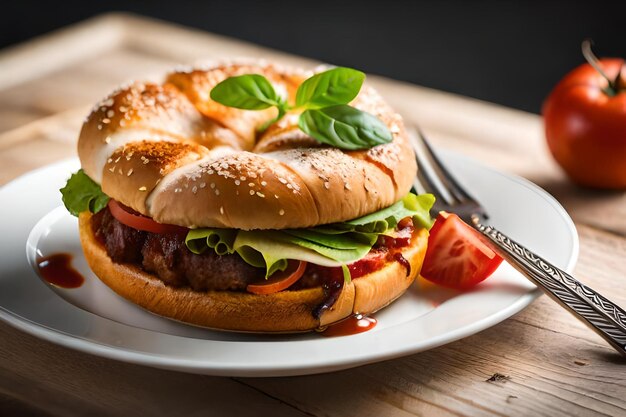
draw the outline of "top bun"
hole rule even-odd
[[[322,145],[299,130],[297,112],[290,113],[258,136],[257,129],[277,115],[275,109],[249,111],[226,107],[210,99],[211,88],[228,77],[252,73],[264,75],[279,93],[293,102],[298,85],[309,75],[301,71],[280,69],[272,65],[238,65],[175,72],[168,75],[162,84],[135,83],[115,91],[94,108],[84,124],[79,137],[78,151],[82,166],[88,176],[101,184],[103,193],[158,222],[190,227],[217,227],[243,229],[270,229],[301,228],[353,219],[389,206],[403,197],[410,189],[417,167],[401,117],[388,106],[374,89],[365,85],[351,105],[376,116],[385,123],[393,135],[393,142],[360,151],[346,151]]]

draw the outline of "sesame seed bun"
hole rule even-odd
[[[187,287],[170,287],[155,276],[133,265],[114,263],[108,255],[105,248],[95,237],[91,224],[91,214],[84,212],[79,217],[80,240],[89,266],[102,281],[119,295],[151,312],[164,317],[199,326],[223,330],[247,332],[304,332],[326,326],[356,313],[370,314],[386,306],[404,293],[413,282],[421,268],[427,245],[428,233],[425,229],[417,229],[412,236],[410,245],[402,248],[401,255],[411,264],[410,273],[398,262],[388,262],[381,268],[345,284],[339,298],[331,308],[323,313],[319,319],[315,318],[311,311],[325,299],[322,287],[293,291],[287,290],[267,295],[260,295],[231,291],[195,291]]]
[[[347,151],[322,146],[297,128],[297,112],[291,113],[257,137],[258,129],[275,116],[277,110],[247,111],[226,107],[211,100],[208,94],[216,84],[230,76],[255,73],[264,75],[271,81],[277,91],[293,101],[297,87],[306,77],[304,72],[280,69],[271,65],[231,65],[171,73],[161,84],[135,83],[117,90],[95,107],[83,125],[78,144],[78,151],[83,169],[110,197],[158,222],[191,227],[225,227],[245,230],[296,228],[349,220],[379,210],[396,202],[409,191],[417,168],[402,120],[371,87],[364,86],[352,105],[379,117],[393,134],[393,142],[360,151]]]

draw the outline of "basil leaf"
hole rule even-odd
[[[339,105],[315,110],[307,110],[299,116],[299,128],[320,142],[336,147],[348,150],[366,149],[378,145],[391,142],[393,138],[391,133],[384,123],[372,115],[347,105]]]
[[[70,177],[65,186],[60,191],[62,195],[62,200],[66,208],[72,215],[77,216],[82,212],[88,211],[92,213],[96,213],[106,207],[110,198],[102,192],[101,187],[89,177],[85,173],[82,168]]]
[[[281,97],[279,97],[271,84],[264,76],[257,74],[247,74],[228,78],[218,84],[211,90],[210,95],[211,99],[226,106],[249,110],[261,110],[269,108],[273,106],[284,107],[284,103]]]
[[[315,109],[342,104],[347,104],[353,100],[358,94],[365,79],[365,75],[363,72],[349,68],[339,67],[315,75],[304,81],[299,87],[296,94],[296,106],[308,109]]]

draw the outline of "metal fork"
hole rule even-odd
[[[603,296],[536,254],[513,240],[493,227],[486,225],[488,216],[485,210],[454,178],[437,157],[421,131],[417,130],[412,136],[412,140],[419,169],[414,186],[415,192],[429,192],[435,195],[436,201],[433,211],[437,213],[442,210],[454,213],[488,239],[497,253],[549,296],[601,336],[621,354],[626,356],[626,312],[621,308]]]

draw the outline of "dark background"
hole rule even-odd
[[[305,1],[201,1],[181,0],[159,1],[94,1],[38,2],[14,0],[0,8],[0,47],[5,47],[106,11],[129,11],[219,33],[338,65],[349,66],[421,85],[474,97],[537,113],[550,89],[566,72],[583,62],[579,44],[585,38],[593,38],[597,55],[626,57],[626,2],[589,2],[557,1],[535,2],[449,0],[445,1]]]

